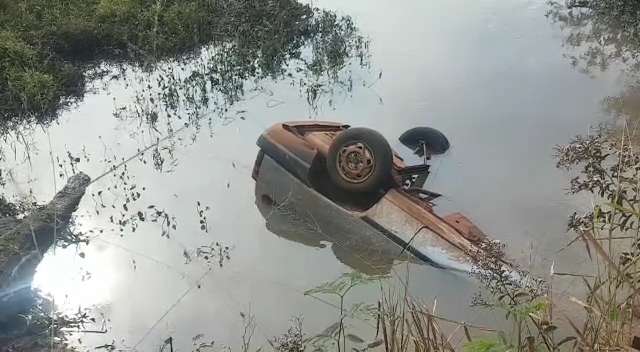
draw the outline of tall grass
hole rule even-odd
[[[623,349],[633,344],[633,337],[640,332],[636,326],[640,310],[638,298],[640,277],[640,183],[640,157],[627,134],[623,133],[614,139],[603,133],[588,137],[578,137],[568,145],[557,148],[558,166],[577,171],[578,175],[571,180],[570,194],[586,193],[592,196],[594,205],[590,211],[580,215],[574,213],[570,218],[569,227],[576,235],[574,242],[582,242],[586,253],[592,260],[594,277],[581,277],[586,293],[584,299],[571,298],[584,311],[584,321],[580,323],[568,320],[575,334],[580,348],[594,350]]]
[[[428,309],[426,305],[422,304],[408,296],[406,292],[402,293],[390,289],[382,292],[379,306],[380,310],[378,324],[385,351],[389,352],[424,351],[444,351],[451,352],[455,351],[454,338],[458,329],[447,335],[440,326],[441,320],[435,316],[435,312]],[[468,328],[462,323],[453,323],[462,328],[468,333]]]
[[[494,331],[439,317],[413,297],[388,291],[381,292],[379,324],[386,352],[423,351],[439,351],[448,352],[462,350],[469,352],[529,351],[611,351],[639,349],[640,323],[640,212],[640,157],[625,134],[613,137],[602,130],[592,136],[575,138],[571,143],[556,148],[557,166],[573,173],[569,189],[570,194],[585,194],[590,196],[593,206],[582,214],[575,213],[569,217],[568,228],[574,236],[569,242],[570,246],[581,245],[592,266],[590,274],[550,272],[554,281],[578,277],[581,284],[579,297],[555,295],[551,285],[533,278],[523,270],[515,269],[520,280],[514,280],[501,263],[502,249],[495,243],[487,243],[485,254],[478,257],[478,274],[487,292],[474,298],[474,305],[503,312],[511,327],[503,331]],[[571,317],[554,313],[558,307],[578,313]],[[443,323],[451,326],[443,328]]]

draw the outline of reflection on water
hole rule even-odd
[[[582,72],[594,75],[609,70],[621,69],[624,73],[624,82],[626,86],[620,94],[602,99],[605,110],[625,126],[632,140],[638,141],[638,126],[640,114],[640,91],[638,87],[640,83],[640,2],[632,0],[622,1],[603,0],[599,1],[575,1],[561,2],[553,0],[549,2],[549,18],[562,29],[565,46],[569,49],[566,54],[572,65]]]
[[[337,260],[356,271],[371,275],[389,274],[395,263],[408,260],[417,262],[417,260],[408,254],[401,254],[401,249],[398,245],[387,239],[380,233],[366,231],[350,222],[334,218],[330,219],[327,211],[319,208],[328,206],[328,202],[324,204],[312,201],[313,197],[323,197],[309,189],[292,187],[285,201],[279,204],[272,199],[274,182],[265,181],[264,178],[279,177],[271,175],[260,175],[260,181],[256,183],[256,205],[266,222],[266,228],[272,233],[282,238],[314,248],[323,248],[330,246]],[[277,187],[287,187],[286,182],[277,182]]]
[[[56,249],[56,254],[45,256],[40,265],[31,287],[45,291],[57,305],[67,309],[64,313],[73,313],[80,307],[89,307],[93,305],[100,305],[108,303],[112,292],[119,278],[117,267],[111,264],[115,258],[107,252],[94,252],[89,248],[90,252],[79,256],[76,248],[69,247],[64,249]],[[86,270],[87,266],[92,267],[91,271]],[[93,277],[100,278],[94,281]],[[74,268],[72,272],[68,270]],[[64,271],[64,275],[59,274]]]
[[[147,134],[151,141],[186,127],[193,129],[192,142],[202,127],[206,127],[211,134],[215,125],[224,125],[247,118],[247,110],[235,107],[242,101],[268,97],[267,107],[274,108],[286,102],[273,97],[274,93],[270,87],[274,83],[281,82],[297,88],[309,107],[309,115],[316,115],[321,106],[333,107],[335,100],[346,99],[355,87],[363,85],[361,76],[353,76],[353,69],[367,69],[369,65],[369,44],[367,39],[361,35],[351,18],[339,16],[332,12],[303,6],[299,11],[287,11],[275,15],[267,11],[270,6],[258,6],[248,11],[241,11],[237,20],[250,26],[241,25],[237,31],[192,55],[180,57],[153,65],[151,70],[132,70],[123,74],[129,84],[136,88],[134,103],[117,104],[114,115],[120,119],[132,119],[144,127],[135,134]],[[173,142],[164,148],[156,146],[152,149],[154,167],[162,172],[165,159],[172,159]]]
[[[640,3],[634,0],[566,1],[559,1],[551,0],[549,4],[548,16],[552,21],[560,26],[565,36],[565,44],[575,50],[567,53],[573,65],[586,72],[590,72],[594,70],[605,70],[616,64],[622,64],[633,70],[639,69],[640,41],[639,35],[640,23],[638,19],[640,11]]]

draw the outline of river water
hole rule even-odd
[[[265,128],[278,121],[308,119],[333,120],[377,129],[401,152],[397,137],[412,126],[425,125],[436,127],[448,136],[453,148],[437,159],[427,188],[446,195],[442,201],[464,212],[492,237],[503,241],[511,258],[543,276],[553,261],[563,271],[581,258],[570,251],[557,252],[570,240],[565,230],[567,215],[587,204],[566,196],[567,174],[555,168],[552,148],[608,118],[602,111],[601,99],[618,93],[622,86],[617,73],[609,71],[593,77],[576,71],[563,56],[570,49],[563,46],[563,33],[544,16],[548,8],[545,1],[450,0],[366,1],[315,0],[312,5],[352,17],[361,34],[370,39],[370,68],[353,67],[353,91],[337,91],[330,104],[324,99],[312,110],[305,96],[288,81],[266,79],[260,82],[262,94],[248,95],[232,106],[225,121],[218,119],[194,140],[191,128],[177,133],[173,139],[160,144],[162,153],[172,153],[158,172],[149,152],[93,184],[82,201],[74,228],[92,238],[89,244],[51,250],[41,264],[33,285],[53,298],[61,313],[87,309],[98,321],[91,329],[107,328],[107,333],[78,334],[85,349],[114,342],[118,348],[156,351],[168,337],[173,337],[176,350],[191,350],[196,334],[236,349],[241,344],[242,312],[256,315],[255,346],[267,345],[266,340],[287,330],[291,317],[302,316],[307,333],[318,332],[336,320],[336,309],[306,295],[304,291],[352,270],[327,246],[306,244],[272,233],[256,204],[251,168],[257,152],[256,139]],[[68,162],[52,171],[51,155],[66,160],[68,152],[81,159],[74,167],[95,178],[123,158],[127,158],[154,141],[144,136],[140,121],[113,118],[114,106],[132,101],[133,93],[123,80],[114,80],[64,113],[56,124],[33,133],[29,164],[17,153],[10,186],[20,195],[32,190],[38,200],[47,201],[65,182],[57,173],[74,172]],[[479,284],[465,275],[414,264],[409,266],[411,293],[430,303],[437,301],[437,312],[448,317],[492,326],[499,318],[468,306]],[[162,209],[159,222],[139,222],[134,233],[129,224],[121,229],[109,220],[120,216],[126,203],[126,213],[144,212],[145,218]],[[223,264],[195,256],[196,247],[211,245],[217,251],[216,242],[230,252]],[[352,302],[375,302],[380,291],[376,284],[357,288],[349,298]],[[391,276],[407,271],[406,264],[397,264]],[[164,213],[178,225],[161,225]],[[139,199],[128,203],[126,198],[140,191]],[[201,224],[200,208],[207,221]]]

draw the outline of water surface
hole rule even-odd
[[[240,346],[241,313],[250,311],[257,317],[256,346],[285,331],[292,316],[303,316],[306,331],[317,333],[336,319],[336,311],[324,303],[304,295],[304,291],[352,269],[327,246],[292,241],[273,233],[256,205],[251,169],[257,150],[254,142],[264,129],[278,121],[306,119],[334,120],[377,129],[401,152],[397,137],[412,126],[427,125],[443,130],[452,143],[451,151],[436,160],[428,188],[445,195],[446,206],[461,210],[491,236],[506,242],[509,255],[538,273],[547,273],[552,261],[560,268],[578,259],[571,251],[557,252],[569,240],[565,232],[567,215],[585,204],[564,195],[568,176],[555,169],[552,148],[605,119],[600,100],[619,91],[621,85],[615,72],[603,73],[594,78],[574,70],[566,59],[562,33],[546,19],[546,1],[417,1],[346,1],[322,0],[313,5],[352,17],[360,32],[370,39],[370,66],[350,65],[353,89],[338,89],[311,107],[307,95],[288,80],[268,79],[255,83],[257,94],[247,93],[220,118],[219,111],[202,111],[216,117],[196,135],[194,128],[181,129],[172,140],[160,144],[158,153],[167,159],[155,169],[152,151],[92,184],[77,213],[76,228],[91,237],[90,244],[51,251],[41,264],[34,285],[52,296],[61,311],[72,312],[85,308],[106,322],[108,333],[79,335],[86,348],[116,341],[116,346],[144,351],[157,349],[169,335],[182,350],[191,348],[193,337],[201,333],[223,345]],[[15,161],[12,186],[19,195],[32,190],[37,199],[46,202],[65,181],[56,174],[73,171],[68,162],[52,171],[51,155],[65,159],[69,153],[81,159],[75,167],[94,177],[155,141],[140,120],[114,119],[114,107],[133,102],[134,92],[121,80],[115,80],[68,111],[51,128],[34,132],[30,163]],[[479,285],[465,275],[411,263],[409,271],[411,292],[429,302],[437,299],[438,312],[451,318],[491,325],[496,318],[468,307]],[[121,213],[136,214],[139,209],[147,218],[162,209],[159,221],[122,226],[114,225]],[[199,246],[228,247],[230,259],[199,258],[195,255]],[[376,302],[377,286],[357,288],[350,300]],[[390,274],[405,273],[407,265],[399,263]],[[165,215],[178,226],[161,225]],[[207,218],[204,231],[200,209]]]

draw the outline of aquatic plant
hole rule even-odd
[[[330,325],[320,333],[308,339],[308,343],[316,349],[323,350],[331,350],[335,348],[338,352],[349,350],[348,346],[352,344],[351,349],[363,348],[360,345],[366,344],[364,339],[350,332],[350,322],[360,320],[372,320],[377,314],[375,305],[363,303],[356,303],[348,307],[345,304],[345,298],[355,287],[377,282],[387,277],[380,275],[367,275],[354,271],[355,272],[345,273],[338,278],[332,281],[324,283],[312,289],[305,291],[305,295],[314,297],[323,296],[332,296],[338,299],[338,303],[326,302],[338,310],[338,320]]]

